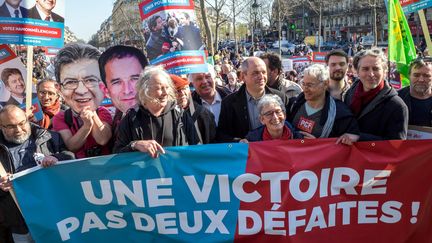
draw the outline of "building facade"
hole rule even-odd
[[[303,40],[305,36],[316,35],[319,33],[320,20],[319,8],[321,3],[321,34],[326,41],[337,40],[357,41],[361,36],[373,35],[374,25],[376,22],[377,32],[377,38],[378,42],[383,42],[387,41],[387,28],[388,24],[386,8],[384,1],[358,0],[323,0],[319,1],[293,0],[281,0],[281,8],[276,7],[278,1],[274,1],[272,9],[272,17],[277,15],[277,11],[281,11],[282,28],[284,37],[290,41]],[[412,14],[407,16],[414,40],[418,41],[423,36],[417,14]],[[272,22],[274,23],[273,29],[277,28],[278,20],[274,17]],[[426,11],[426,18],[431,19],[431,11]],[[429,29],[432,30],[432,20],[428,21]],[[376,21],[373,19],[376,11]],[[376,6],[373,5],[372,2],[376,2]]]
[[[74,42],[77,42],[78,40],[74,33],[68,28],[70,27],[65,26],[64,31],[64,43],[66,44]]]
[[[145,39],[143,33],[143,29],[139,11],[139,6],[140,0],[117,0],[114,4],[112,14],[111,16],[112,20],[112,31],[113,33],[112,38],[113,44],[119,44],[132,45],[137,47],[143,49],[145,45]]]

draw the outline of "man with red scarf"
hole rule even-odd
[[[379,140],[389,140],[406,139],[407,135],[408,119],[408,109],[401,98],[398,95],[395,89],[391,87],[385,77],[387,70],[387,61],[383,52],[378,49],[372,49],[368,50],[363,50],[357,53],[354,59],[353,65],[357,72],[359,80],[355,81],[352,86],[348,91],[344,102],[349,105],[358,122],[360,130],[360,140],[364,141]]]
[[[37,95],[40,102],[43,113],[43,119],[38,122],[38,125],[46,129],[52,129],[52,120],[53,116],[57,114],[61,110],[66,110],[67,107],[61,103],[60,96],[58,92],[58,84],[53,79],[47,79],[42,81],[37,84]]]

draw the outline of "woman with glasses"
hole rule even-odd
[[[154,158],[164,151],[163,147],[168,146],[180,146],[197,144],[199,140],[192,118],[185,113],[183,109],[178,109],[176,102],[175,89],[171,78],[161,66],[147,66],[141,75],[139,80],[136,85],[138,104],[140,105],[134,109],[130,109],[120,123],[118,130],[118,135],[113,149],[115,153],[137,151],[145,152]]]
[[[287,120],[307,138],[331,138],[338,137],[336,143],[341,143],[349,145],[358,140],[359,129],[356,121],[353,115],[345,104],[340,101],[333,99],[328,91],[329,79],[329,72],[328,68],[320,64],[313,64],[304,70],[304,75],[303,80],[299,83],[302,87],[303,91],[297,98],[292,98],[289,105],[290,109]]]
[[[387,69],[387,58],[381,50],[377,49],[359,51],[354,58],[353,64],[358,74],[358,79],[347,92],[344,102],[349,106],[352,112],[357,119],[360,131],[360,140],[364,141],[379,140],[406,139],[407,135],[408,119],[408,109],[394,88],[391,87],[386,79]]]
[[[259,113],[259,120],[263,125],[254,130],[251,131],[247,134],[245,139],[239,141],[245,143],[249,142],[260,141],[275,140],[277,139],[282,140],[286,140],[304,137],[298,132],[296,132],[292,125],[286,121],[286,112],[285,107],[280,97],[276,95],[271,94],[267,94],[262,97],[259,101],[257,106]]]
[[[67,110],[59,112],[53,119],[53,130],[58,131],[61,135],[68,149],[74,152],[77,158],[91,157],[108,154],[110,150],[107,145],[112,135],[111,129],[112,119],[109,111],[105,108],[100,106],[104,96],[101,88],[102,84],[98,64],[98,60],[100,53],[97,49],[89,45],[83,44],[71,44],[66,46],[58,52],[55,61],[55,75],[66,104],[71,108]]]

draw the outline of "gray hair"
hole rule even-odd
[[[318,80],[321,83],[329,79],[329,72],[328,67],[325,66],[321,64],[314,64],[312,65],[311,65],[304,70],[304,76],[307,75],[311,76]]]
[[[237,79],[238,78],[236,72],[232,71],[228,73],[227,76],[230,75],[231,75],[235,78]]]
[[[388,66],[387,65],[387,59],[385,55],[381,49],[377,48],[371,48],[373,49],[369,49],[363,50],[359,52],[354,56],[353,63],[355,70],[359,70],[360,67],[359,66],[360,60],[365,57],[368,56],[376,57],[380,59],[382,63],[382,68],[385,70],[387,70]]]
[[[72,43],[67,45],[60,49],[56,56],[54,65],[55,69],[55,77],[57,82],[61,84],[60,76],[62,67],[67,64],[74,63],[81,59],[87,59],[94,60],[97,62],[101,54],[99,50],[91,45],[80,43]]]
[[[153,83],[152,78],[157,75],[162,75],[163,79],[167,81],[169,88],[167,91],[168,95],[168,100],[170,101],[174,101],[176,100],[175,91],[174,85],[169,75],[161,65],[157,65],[159,66],[147,66],[143,71],[140,76],[139,80],[136,85],[137,95],[137,99],[138,103],[143,105],[143,100],[153,100],[155,99],[148,94],[150,87]]]
[[[207,63],[208,72],[206,73],[210,73],[213,79],[214,81],[216,77],[216,74],[215,67],[211,64]],[[193,75],[196,73],[190,73],[188,76],[188,80],[190,83],[193,82]]]
[[[258,110],[261,115],[262,111],[262,110],[264,107],[265,106],[273,104],[280,106],[284,113],[286,112],[284,104],[279,96],[272,94],[266,94],[260,99],[257,105]]]

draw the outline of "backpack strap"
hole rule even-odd
[[[74,128],[73,117],[72,111],[70,108],[68,109],[64,112],[64,116],[65,122],[69,128],[70,129],[72,130],[73,126]]]

